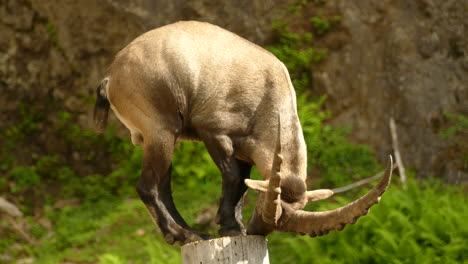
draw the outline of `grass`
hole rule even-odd
[[[308,237],[301,237],[290,235],[276,234],[270,238],[270,255],[273,263],[466,263],[468,259],[468,227],[465,223],[468,216],[467,204],[468,200],[466,195],[460,187],[443,186],[438,180],[421,184],[410,178],[407,191],[394,183],[383,197],[381,203],[373,207],[369,215],[363,217],[355,224],[347,227],[341,232],[334,231],[326,236],[312,239]],[[318,206],[322,210],[330,209],[337,207],[328,203]],[[340,205],[349,202],[348,198],[338,199]]]
[[[395,180],[379,204],[373,207],[369,215],[361,218],[356,224],[348,226],[341,232],[335,231],[324,237],[314,238],[284,233],[273,233],[268,239],[271,264],[290,263],[465,263],[468,259],[468,227],[465,222],[468,217],[468,199],[461,187],[444,186],[436,180],[421,184],[410,178],[406,191]],[[37,263],[60,263],[66,261],[77,263],[181,263],[179,247],[166,244],[140,201],[133,197],[129,199],[102,200],[96,203],[85,203],[76,208],[68,207],[58,210],[48,206],[46,210],[46,216],[53,224],[53,230],[49,232],[31,221],[33,233],[42,243],[38,248],[23,244],[18,254],[23,257],[33,257]],[[186,219],[193,225],[196,212],[204,208],[215,207],[219,185],[215,182],[210,182],[203,188],[186,188],[182,186],[176,187],[175,198],[178,207]],[[330,202],[320,202],[312,208],[315,210],[330,210],[350,201],[348,197],[338,196]],[[14,239],[14,234],[9,234],[10,237],[1,237],[2,245],[9,239]],[[250,193],[248,207],[252,207],[254,195]],[[196,227],[204,231],[214,233],[213,229]]]
[[[178,263],[173,261],[181,258],[178,253],[173,247],[166,244],[160,235],[155,235],[155,228],[141,202],[135,199],[128,199],[123,201],[115,200],[83,205],[78,208],[65,208],[59,211],[51,212],[47,217],[55,223],[53,236],[42,242],[41,246],[27,249],[36,260],[36,263],[59,263],[69,259],[75,262],[98,263],[128,263],[128,260],[134,260],[134,263]],[[154,259],[160,262],[150,261]]]

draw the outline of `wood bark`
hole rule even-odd
[[[264,236],[250,236],[225,237],[203,241],[198,241],[184,245],[181,249],[183,264],[217,264],[221,263],[226,264],[232,264],[236,263],[243,264],[269,264],[269,259],[266,240]]]

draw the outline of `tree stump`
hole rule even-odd
[[[181,247],[182,259],[183,264],[220,264],[218,263],[229,264],[239,263],[246,264],[269,264],[269,259],[266,240],[264,236],[254,236],[251,235],[247,236],[225,237],[203,241],[199,241],[187,244]]]

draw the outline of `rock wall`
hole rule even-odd
[[[390,116],[395,118],[400,144],[400,151],[408,168],[417,170],[419,176],[442,176],[450,182],[468,182],[468,165],[466,159],[468,145],[466,137],[458,142],[458,151],[454,154],[448,154],[454,143],[444,139],[439,134],[448,124],[444,112],[468,115],[468,23],[467,16],[468,0],[455,0],[441,1],[433,0],[397,1],[383,0],[341,1],[330,1],[329,5],[342,11],[342,25],[348,33],[348,42],[338,51],[332,52],[325,61],[320,70],[313,73],[315,88],[318,92],[328,94],[327,106],[336,114],[333,123],[352,125],[354,129],[353,139],[373,146],[380,158],[384,161],[387,154],[391,152],[391,138],[388,125]]]
[[[382,160],[391,150],[388,121],[391,116],[395,118],[399,134],[401,151],[407,167],[416,169],[421,176],[435,175],[442,176],[451,182],[466,182],[468,177],[466,159],[466,139],[462,140],[460,150],[453,152],[451,143],[438,136],[447,123],[444,112],[468,114],[468,95],[467,18],[468,0],[413,0],[373,0],[351,1],[329,0],[325,6],[342,13],[342,32],[335,36],[339,43],[328,40],[331,50],[325,62],[312,73],[315,93],[328,94],[327,106],[335,113],[334,124],[354,126],[353,139],[371,145]],[[91,109],[89,99],[116,52],[141,33],[156,27],[180,20],[196,19],[217,24],[259,44],[270,43],[273,33],[270,22],[292,1],[282,0],[231,0],[213,1],[115,0],[52,1],[48,0],[0,0],[0,129],[5,129],[17,121],[19,104],[27,104],[47,113],[62,110],[76,114],[78,122],[84,127],[90,127]],[[40,128],[41,132],[27,151],[51,151],[59,145],[48,133],[48,127],[56,124],[55,115],[48,115]]]
[[[60,1],[34,0],[2,0],[0,7],[0,50],[1,54],[0,67],[1,89],[8,91],[10,97],[3,93],[0,99],[3,106],[2,113],[15,110],[22,99],[40,98],[51,96],[57,100],[64,100],[68,110],[74,111],[85,110],[75,97],[86,96],[93,91],[117,52],[137,36],[153,28],[181,20],[195,19],[214,23],[233,31],[257,43],[264,43],[272,35],[271,21],[275,12],[283,1],[219,1],[215,6],[209,1],[166,1],[136,0],[132,1],[116,0],[97,1],[93,0],[74,1],[68,0]]]
[[[92,109],[90,99],[116,53],[137,36],[151,29],[180,20],[198,20],[210,22],[224,27],[258,43],[265,43],[272,35],[271,20],[285,1],[261,0],[217,1],[215,5],[210,1],[118,0],[83,0],[77,1],[65,0],[61,1],[39,0],[0,0],[0,130],[4,131],[21,119],[19,109],[21,105],[26,105],[39,112],[46,113],[45,120],[39,124],[39,134],[25,149],[17,148],[17,156],[26,164],[31,152],[40,153],[54,153],[67,148],[53,133],[51,128],[57,124],[56,112],[65,110],[73,113],[79,123],[82,127],[91,129]],[[121,130],[121,135],[127,135],[127,130]]]

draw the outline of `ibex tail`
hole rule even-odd
[[[95,105],[93,117],[94,121],[95,129],[97,133],[102,133],[106,127],[107,123],[108,115],[110,104],[107,98],[106,89],[106,87],[108,83],[108,79],[106,77],[100,84],[97,89],[96,91],[97,95],[97,99]]]

